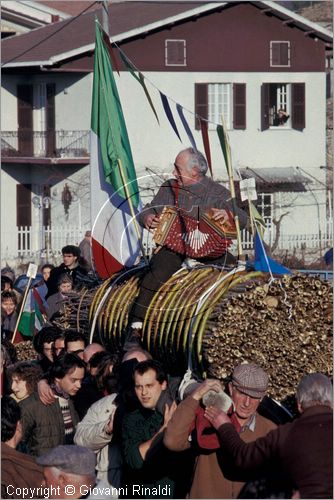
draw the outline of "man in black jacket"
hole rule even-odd
[[[79,264],[80,252],[79,247],[72,245],[68,245],[62,248],[63,263],[59,266],[51,270],[50,277],[46,283],[48,288],[47,298],[54,294],[58,292],[58,285],[59,279],[61,275],[66,274],[72,278],[74,287],[80,282],[80,275],[84,277],[87,273],[87,270]]]

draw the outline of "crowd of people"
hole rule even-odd
[[[41,498],[43,485],[49,488],[50,498],[332,498],[332,417],[333,397],[331,380],[324,375],[316,373],[305,375],[295,390],[300,416],[283,425],[276,425],[261,409],[261,402],[267,392],[269,376],[260,366],[250,363],[237,365],[225,386],[219,380],[171,377],[161,363],[153,359],[149,353],[139,347],[128,350],[123,356],[108,351],[98,343],[87,344],[83,336],[74,330],[64,333],[52,325],[39,331],[35,343],[36,359],[16,361],[12,353],[2,345],[2,498],[21,498],[25,487],[37,492],[33,498]],[[70,495],[65,493],[68,483],[74,488]]]
[[[57,267],[47,264],[41,268],[43,279],[34,285],[42,303],[43,327],[31,332],[33,351],[29,359],[18,361],[17,346],[12,342],[18,321],[18,305],[22,298],[14,286],[14,276],[2,272],[1,417],[1,498],[227,498],[333,498],[333,456],[332,437],[333,403],[332,380],[320,373],[305,374],[295,385],[299,415],[284,424],[265,409],[263,402],[268,392],[269,375],[262,367],[252,362],[237,364],[228,378],[222,381],[212,379],[200,380],[188,371],[181,377],[170,376],[161,362],[142,347],[142,327],[145,311],[154,293],[183,263],[187,256],[164,246],[154,255],[143,278],[139,294],[130,313],[127,339],[122,351],[113,351],[100,343],[89,343],[82,332],[63,327],[58,324],[67,295],[80,286],[90,271],[80,258],[89,251],[89,232],[80,248],[70,244],[62,249],[63,263]],[[232,209],[229,192],[206,177],[207,165],[203,155],[188,147],[176,157],[174,168],[175,181],[164,183],[155,200],[145,208],[140,217],[142,225],[149,229],[156,228],[163,205],[174,203],[199,218],[207,208],[213,208],[214,220],[230,220]],[[227,267],[235,264],[227,239],[220,259],[204,258],[203,263]],[[241,210],[238,215],[242,226],[247,223],[245,215]],[[25,339],[19,331],[15,338],[16,342]]]
[[[42,324],[52,324],[62,313],[67,296],[72,291],[81,287],[88,274],[92,272],[92,258],[88,262],[89,257],[87,249],[87,243],[91,236],[88,230],[84,239],[79,246],[71,245],[67,245],[62,248],[62,257],[63,261],[58,267],[48,263],[41,266],[40,272],[42,276],[41,280],[34,283],[33,288],[35,293],[34,297],[38,296],[37,305],[40,311]],[[15,272],[8,267],[1,270],[1,325],[2,339],[6,339],[11,340],[15,331],[15,343],[28,339],[34,335],[35,330],[33,324],[29,332],[20,332],[20,324],[18,321],[20,308],[23,297],[23,290],[14,286],[15,282]],[[81,248],[83,249],[85,257],[81,255]]]

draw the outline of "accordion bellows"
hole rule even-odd
[[[236,237],[236,229],[233,216],[229,212],[229,220],[224,222],[217,221],[212,219],[213,212],[209,210],[197,220],[186,214],[183,210],[173,207],[164,207],[160,217],[160,221],[153,238],[156,244],[160,246],[164,246],[182,255],[193,258],[211,257],[216,258],[225,253],[227,249],[232,243],[231,239]]]

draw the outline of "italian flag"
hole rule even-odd
[[[139,239],[142,234],[137,234],[128,199],[132,202],[135,214],[138,213],[140,201],[135,169],[121,104],[112,69],[111,56],[112,49],[108,37],[102,30],[100,26],[96,21],[96,34],[92,102],[91,131],[91,198],[92,232],[92,249],[95,268],[101,278],[106,278],[126,267],[134,265],[140,252]]]
[[[45,322],[42,313],[42,300],[35,288],[29,290],[17,330],[23,335],[33,337],[35,330],[39,331],[43,326]]]

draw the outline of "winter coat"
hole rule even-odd
[[[26,498],[19,490],[15,490],[15,494],[13,494],[13,488],[41,488],[43,483],[43,467],[37,465],[34,458],[28,455],[22,453],[8,446],[6,443],[2,442],[1,445],[1,499],[14,498]],[[35,493],[32,498],[42,498],[44,497],[42,493],[39,494]]]
[[[121,468],[122,466],[121,453],[118,445],[111,442],[114,435],[105,433],[105,426],[110,417],[116,411],[115,399],[118,394],[113,394],[105,397],[94,403],[88,410],[82,421],[78,423],[74,439],[75,444],[86,447],[97,453],[97,463],[96,467],[97,473],[97,478],[107,483],[115,488],[121,487]]]
[[[244,484],[242,474],[237,475],[233,474],[231,467],[226,467],[223,472],[221,468],[224,455],[224,450],[202,450],[195,447],[189,439],[191,426],[195,419],[196,410],[198,409],[200,402],[189,396],[178,407],[167,427],[164,438],[164,442],[167,448],[174,451],[181,451],[193,447],[197,457],[189,498],[211,498],[232,499],[237,497]],[[254,431],[247,429],[239,436],[245,441],[249,442],[265,434],[276,427],[274,423],[266,419],[257,413]]]
[[[319,405],[308,408],[295,420],[279,427],[260,439],[247,445],[240,440],[231,424],[223,424],[218,431],[222,446],[230,452],[236,465],[242,469],[247,469],[255,467],[272,458],[278,458],[280,466],[292,480],[299,492],[301,498],[333,498],[333,411],[328,407]]]
[[[21,421],[23,428],[23,438],[29,449],[32,455],[40,455],[59,445],[66,444],[65,437],[65,429],[62,412],[57,397],[54,403],[48,405],[44,405],[39,398],[38,393],[34,391],[27,399],[23,400],[20,404],[22,415]],[[68,402],[74,428],[75,428],[79,420],[72,401],[69,398]]]

